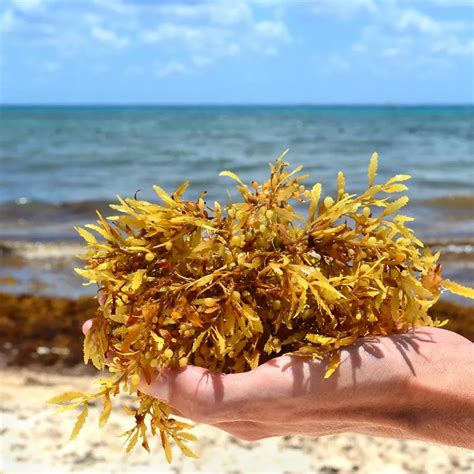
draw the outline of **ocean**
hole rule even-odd
[[[96,208],[107,213],[107,203],[114,201],[117,194],[123,197],[137,194],[144,199],[155,199],[152,189],[154,183],[171,191],[189,177],[191,184],[186,195],[193,200],[205,189],[209,201],[226,201],[233,182],[217,176],[224,169],[235,171],[245,180],[262,180],[268,173],[268,165],[286,148],[290,149],[287,159],[294,165],[302,164],[313,182],[322,182],[326,193],[334,193],[337,171],[345,171],[349,193],[363,190],[367,180],[366,170],[371,153],[377,150],[380,160],[379,181],[401,173],[412,175],[409,194],[411,202],[404,213],[414,215],[416,232],[434,248],[442,250],[445,275],[466,284],[474,285],[474,106],[377,107],[281,106],[188,106],[184,107],[134,106],[22,107],[6,106],[0,108],[0,291],[76,296],[95,293],[92,287],[83,287],[72,271],[74,254],[80,251],[80,242],[72,226],[94,221]]]

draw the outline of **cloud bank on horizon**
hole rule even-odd
[[[0,103],[192,103],[472,103],[474,98],[474,8],[472,0],[316,0],[312,1],[272,0],[153,1],[148,0],[5,0],[0,3]]]

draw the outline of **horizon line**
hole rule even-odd
[[[63,103],[57,102],[47,103],[18,103],[0,102],[0,107],[423,107],[438,106],[442,107],[459,106],[474,106],[474,102],[422,102],[418,103],[396,102],[364,102],[342,103],[291,102],[285,103],[235,103],[231,102],[227,103],[204,103],[156,103],[110,102],[102,103],[98,102],[82,103]]]

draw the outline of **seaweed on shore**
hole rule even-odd
[[[84,363],[91,361],[99,371],[107,367],[112,376],[99,381],[100,390],[92,394],[69,392],[54,398],[51,402],[65,405],[61,410],[83,407],[71,437],[76,436],[86,418],[88,402],[99,397],[105,405],[99,425],[105,425],[112,408],[111,398],[121,391],[136,395],[138,406],[129,410],[136,422],[126,434],[127,451],[139,442],[149,451],[148,434],[160,434],[167,459],[171,461],[170,438],[186,455],[195,456],[185,442],[194,438],[185,430],[190,426],[173,418],[166,404],[142,393],[138,388],[140,380],[152,381],[166,367],[182,367],[191,364],[226,373],[246,372],[278,355],[289,353],[321,359],[328,356],[326,378],[332,375],[339,365],[338,349],[351,344],[360,337],[402,333],[419,326],[443,326],[446,322],[432,319],[427,311],[439,298],[443,289],[465,297],[474,298],[474,290],[443,279],[438,253],[432,254],[406,224],[414,219],[397,213],[409,202],[406,196],[393,199],[392,195],[406,190],[407,175],[397,175],[383,184],[374,184],[379,159],[375,152],[370,160],[367,189],[361,195],[347,194],[344,173],[338,173],[336,197],[324,196],[320,183],[307,190],[303,183],[308,176],[300,174],[301,166],[289,172],[283,154],[270,169],[270,177],[266,182],[247,185],[234,173],[226,170],[220,174],[236,181],[241,200],[223,207],[217,201],[211,208],[204,202],[204,193],[195,201],[183,200],[187,182],[170,195],[158,186],[153,187],[163,203],[157,204],[130,198],[111,206],[119,215],[109,217],[77,230],[88,244],[85,268],[76,270],[91,283],[99,285],[103,300],[84,342]],[[306,209],[306,216],[296,214],[295,203]]]
[[[54,367],[58,369],[83,366],[84,369],[96,370],[92,367],[83,365],[83,342],[80,329],[84,321],[94,317],[97,307],[97,300],[91,297],[85,297],[78,299],[71,299],[52,296],[26,294],[20,295],[0,292],[0,355],[7,365],[21,367]],[[428,311],[431,317],[441,320],[450,319],[445,328],[456,332],[474,342],[474,307],[456,304],[448,301],[440,300]]]

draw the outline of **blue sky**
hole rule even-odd
[[[145,104],[248,103],[408,103],[473,103],[474,60],[473,0],[319,0],[307,1],[285,0],[142,1],[122,0],[0,0],[0,102],[5,103],[141,103]]]

